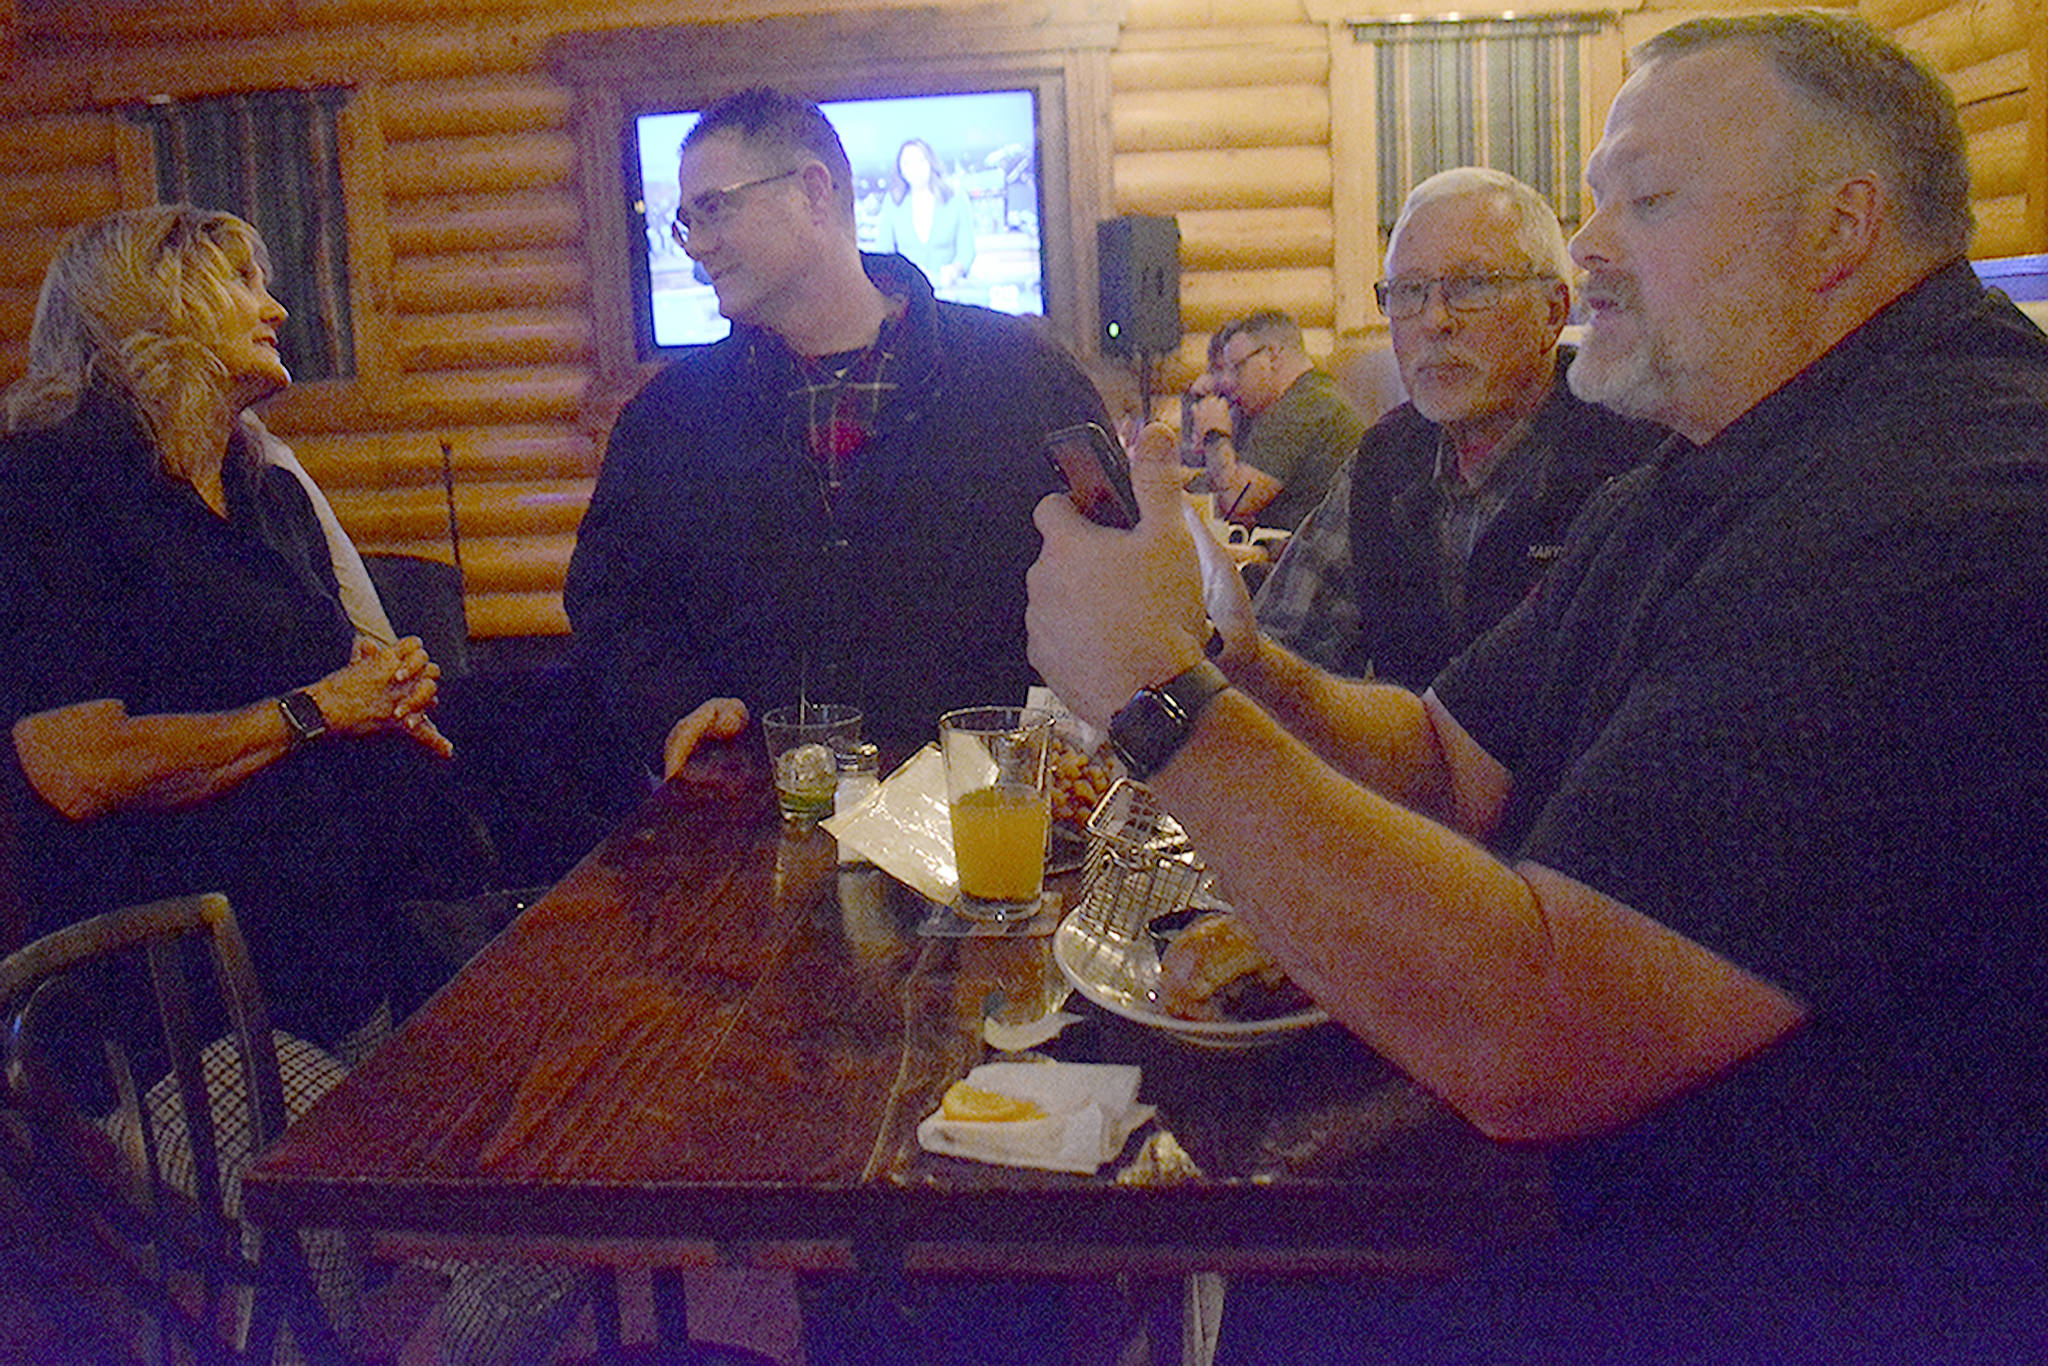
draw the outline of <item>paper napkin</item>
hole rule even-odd
[[[928,743],[850,810],[836,814],[820,823],[839,843],[842,853],[864,858],[934,902],[949,906],[958,896],[957,869],[954,858],[944,765],[936,745]]]
[[[919,1142],[926,1150],[1001,1165],[1088,1174],[1116,1156],[1132,1133],[1156,1113],[1156,1107],[1135,1102],[1141,1070],[1133,1065],[1055,1063],[990,1063],[975,1067],[964,1080],[972,1087],[1035,1103],[1047,1113],[1043,1118],[1012,1121],[966,1121],[945,1119],[942,1109],[925,1118],[918,1127]]]

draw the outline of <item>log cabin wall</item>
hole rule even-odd
[[[1979,226],[1972,256],[1995,257],[2048,251],[2048,16],[2040,0],[1861,0],[1860,13],[1940,70],[1955,91],[1969,145],[1973,202]]]
[[[563,35],[748,20],[856,20],[864,14],[961,16],[973,0],[930,0],[923,5],[797,0],[797,14],[739,0],[216,0],[186,9],[128,0],[18,0],[0,10],[9,55],[0,101],[0,384],[20,374],[37,284],[57,239],[68,226],[153,197],[146,140],[117,107],[160,91],[177,97],[324,83],[354,88],[342,125],[358,369],[354,383],[304,385],[272,404],[265,417],[297,449],[362,547],[450,558],[443,462],[453,471],[471,630],[480,637],[561,633],[560,583],[619,393],[600,361],[590,228],[581,184],[575,97],[548,60]],[[1450,7],[1323,0],[1041,0],[1040,11],[1111,18],[1115,32],[1095,97],[1102,126],[1075,129],[1077,200],[1101,213],[1173,213],[1182,228],[1183,347],[1160,365],[1156,384],[1174,390],[1200,367],[1208,333],[1225,318],[1267,305],[1295,312],[1319,356],[1372,346],[1381,329],[1368,292],[1378,267],[1370,77],[1343,21]],[[1987,241],[2007,241],[1992,225],[2039,214],[2040,193],[2006,204],[2016,177],[2039,176],[2039,124],[1993,116],[2015,108],[2011,45],[1944,66],[1986,80],[1971,117],[1992,132],[1984,146]],[[1624,45],[1699,9],[1655,4],[1624,14],[1585,77],[1585,118],[1592,132],[1618,82]],[[1936,24],[1925,0],[1884,0],[1886,24]],[[1093,247],[1076,212],[1076,265],[1092,316]],[[1119,365],[1090,354],[1082,358],[1112,395],[1130,388]]]

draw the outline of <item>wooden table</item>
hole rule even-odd
[[[1074,1002],[1086,1019],[1046,1049],[1066,1058],[1140,1063],[1141,1093],[1161,1114],[1094,1177],[1012,1170],[922,1152],[913,1131],[949,1085],[985,1056],[981,1015],[991,992],[1048,971],[1049,939],[918,939],[918,899],[871,869],[844,883],[830,835],[785,831],[761,775],[728,746],[664,788],[487,948],[254,1166],[245,1179],[247,1213],[267,1225],[361,1229],[473,1254],[483,1245],[609,1262],[686,1265],[734,1258],[820,1269],[857,1265],[1087,1275],[1113,1268],[1165,1275],[1202,1268],[1241,1273],[1362,1269],[1428,1274],[1545,1226],[1540,1164],[1482,1138],[1340,1030],[1326,1027],[1264,1049],[1233,1053],[1198,1049]]]

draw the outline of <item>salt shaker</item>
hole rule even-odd
[[[840,749],[837,756],[837,776],[833,808],[835,816],[850,810],[879,786],[879,751],[873,743],[857,743]],[[842,863],[866,862],[857,859],[842,850],[840,857]]]
[[[849,810],[879,786],[879,750],[873,743],[858,743],[840,749],[837,755],[837,778],[834,801],[834,815],[841,814]]]

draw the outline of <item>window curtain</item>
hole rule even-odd
[[[355,375],[344,208],[336,121],[349,93],[341,88],[251,92],[199,99],[151,102],[132,114],[152,135],[158,196],[163,202],[188,202],[233,213],[256,226],[272,257],[271,290],[291,315],[281,332],[284,354],[299,381],[345,379]]]
[[[1533,186],[1553,203],[1568,236],[1581,221],[1581,175],[1584,162],[1581,128],[1581,85],[1585,40],[1606,21],[1600,15],[1562,15],[1531,19],[1486,19],[1351,23],[1353,41],[1376,45],[1379,230],[1384,242],[1411,188],[1434,173],[1464,164],[1503,170]]]

